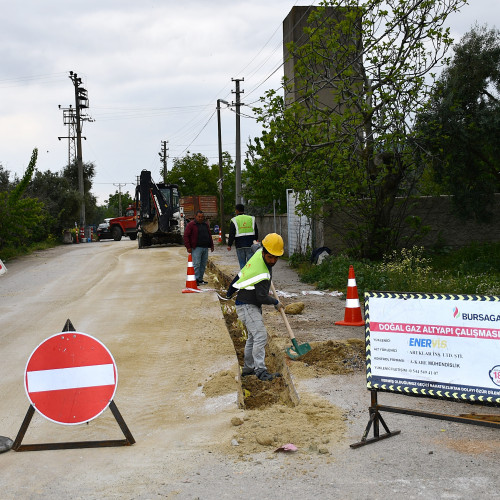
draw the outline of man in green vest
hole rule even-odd
[[[244,213],[244,204],[237,204],[235,208],[236,216],[232,218],[229,230],[229,236],[227,250],[230,251],[234,241],[236,247],[236,251],[240,267],[240,269],[244,267],[253,254],[251,247],[254,241],[258,240],[258,228],[254,217]]]
[[[244,351],[244,364],[241,376],[256,375],[260,380],[269,381],[280,375],[268,372],[265,363],[265,349],[267,342],[267,332],[262,317],[262,304],[273,305],[279,311],[283,306],[279,301],[269,294],[272,277],[272,269],[284,251],[284,245],[282,237],[276,233],[270,233],[262,240],[262,248],[258,249],[233,280],[227,292],[228,299],[237,291],[236,302],[236,313],[245,326],[248,336]]]

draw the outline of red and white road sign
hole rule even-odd
[[[69,425],[87,422],[99,416],[108,406],[115,394],[118,376],[115,362],[110,352],[100,341],[89,335],[78,332],[62,332],[48,338],[35,349],[28,360],[25,372],[25,387],[28,398],[36,410],[46,418],[54,422]]]

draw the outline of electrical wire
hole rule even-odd
[[[281,22],[257,53],[242,69],[238,74],[242,73],[251,66],[253,62],[257,60],[264,50],[270,43],[278,31],[282,26]],[[283,67],[284,63],[283,61],[276,68],[261,81],[245,95],[248,96],[255,92]],[[251,77],[258,72],[274,55],[278,49],[282,47],[283,40],[280,40],[276,45],[269,56],[262,62],[260,62],[250,74]],[[244,114],[240,110],[239,115],[243,117],[255,120],[256,118],[252,116]],[[301,22],[308,11],[306,11],[295,24],[294,28]],[[219,95],[227,88],[228,84],[226,84],[218,93]],[[195,141],[200,134],[201,130],[194,139],[190,143],[190,147]],[[296,6],[299,0],[295,0],[292,8]],[[314,0],[308,7],[312,7],[316,0]],[[227,93],[225,94],[224,99],[231,94]],[[202,130],[209,124],[206,122]],[[236,111],[230,108],[233,112],[237,113]],[[218,98],[214,97],[213,102]],[[257,99],[254,103],[259,101]],[[246,105],[242,103],[241,105]]]
[[[21,87],[25,86],[30,83],[39,83],[45,85],[59,81],[64,77],[64,78],[68,77],[69,72],[59,72],[55,73],[41,74],[29,75],[23,76],[10,78],[0,79],[0,88],[6,88]]]
[[[189,148],[199,136],[203,131],[206,127],[215,114],[216,111],[214,110],[212,114],[207,121],[203,127],[198,133],[191,143],[181,152],[181,156],[186,150],[190,149]]]

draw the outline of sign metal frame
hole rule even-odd
[[[371,404],[369,408],[370,418],[360,441],[349,446],[353,448],[357,448],[398,434],[402,431],[390,431],[381,414],[382,411],[463,423],[500,429],[500,422],[467,417],[436,413],[419,410],[382,405],[378,403],[378,392],[386,392],[416,397],[426,397],[459,402],[467,402],[473,404],[487,406],[499,406],[500,399],[488,397],[483,398],[471,395],[469,391],[458,394],[434,391],[427,388],[416,389],[413,385],[398,383],[385,383],[378,377],[374,377],[372,371],[372,353],[370,319],[370,297],[377,297],[394,298],[403,300],[418,299],[448,299],[468,301],[484,301],[500,303],[500,296],[455,295],[447,294],[430,294],[383,292],[365,292],[365,305],[364,309],[365,325],[366,363],[367,371],[366,375],[367,387],[371,395]],[[385,433],[380,434],[380,425],[384,427]],[[373,428],[373,437],[368,438],[369,433]]]
[[[123,446],[129,446],[134,444],[135,440],[126,423],[113,400],[111,400],[108,406],[126,439],[116,440],[82,441],[76,442],[45,443],[35,444],[22,444],[26,432],[35,413],[35,409],[31,403],[15,440],[11,448],[16,451],[34,451],[47,450],[66,449],[93,448]],[[68,318],[63,328],[62,332],[73,332],[76,330]]]

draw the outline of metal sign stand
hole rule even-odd
[[[124,446],[129,446],[134,444],[135,440],[127,426],[117,407],[112,399],[109,404],[110,409],[126,439],[118,440],[106,440],[94,441],[72,442],[52,443],[30,444],[21,444],[35,411],[35,409],[31,403],[12,447],[16,451],[32,451],[45,450],[66,449],[89,448]],[[66,322],[62,332],[74,331],[76,330],[69,319]]]
[[[377,390],[371,390],[371,405],[369,409],[370,418],[360,442],[349,445],[352,448],[356,448],[400,434],[401,430],[393,431],[391,432],[386,424],[379,411],[380,407],[377,401]],[[379,424],[381,423],[387,433],[380,435],[380,429]],[[373,424],[373,431],[374,437],[368,439],[367,437]]]
[[[471,418],[460,416],[449,415],[410,409],[379,405],[377,399],[378,390],[371,390],[371,406],[369,407],[370,419],[360,442],[349,445],[352,448],[357,448],[398,434],[402,431],[390,431],[379,412],[383,411],[442,420],[500,429],[500,422]],[[382,424],[387,434],[380,435],[379,430],[379,423],[383,423]],[[373,424],[374,437],[367,438],[369,431]]]

